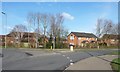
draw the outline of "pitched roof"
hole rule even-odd
[[[37,33],[32,33],[34,32],[30,33],[32,32],[23,32],[24,34],[23,33],[23,38],[28,37],[28,36],[31,37],[35,37],[36,35],[37,34],[38,36],[39,37],[44,38],[44,37],[45,36]],[[7,34],[7,37],[11,37],[17,32],[10,32],[11,33]],[[48,40],[48,37],[46,35],[45,38],[47,38]]]
[[[29,37],[33,37],[36,33],[26,32],[22,32],[24,33],[23,37],[28,37],[29,34]],[[12,37],[16,32],[9,32],[11,33],[7,34],[8,37]]]
[[[118,35],[119,37],[120,35],[108,34],[104,34],[102,37],[102,39],[118,39]]]
[[[6,36],[4,35],[0,35],[1,38]]]
[[[95,34],[89,33],[77,32],[70,32],[72,33],[78,37],[82,37],[93,38],[97,38],[97,36],[93,35]]]

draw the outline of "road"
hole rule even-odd
[[[54,51],[45,51],[41,50],[37,51],[38,50],[34,51],[27,50],[17,49],[3,49],[2,52],[3,53],[2,56],[3,54],[2,61],[2,69],[5,70],[64,70],[70,65],[74,64],[76,62],[89,57],[96,56],[104,55],[109,53],[113,51],[116,51],[114,50],[109,50],[111,49],[107,50],[108,49],[104,50],[90,50],[80,51],[80,50],[72,52],[68,52]]]

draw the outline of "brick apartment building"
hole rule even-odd
[[[6,35],[0,35],[0,46],[5,46],[5,42],[7,43],[6,44],[6,46],[11,47],[12,46],[13,47],[18,44],[18,38],[15,33],[16,32],[12,32]],[[33,33],[24,32],[23,35],[22,39],[20,39],[21,41],[20,40],[21,44],[28,43],[29,43],[30,48],[31,47],[35,47],[36,41],[36,35],[37,34]],[[39,35],[38,39],[39,38],[42,38],[43,39],[43,35]],[[48,38],[46,36],[45,41],[48,42]],[[43,44],[43,40],[41,40],[42,41],[38,44]],[[5,39],[5,38],[6,36],[6,42]]]
[[[67,39],[68,37],[68,44],[71,45],[76,46],[74,47],[79,46],[83,46],[84,43],[92,43],[97,42],[97,38],[94,34],[90,33],[86,33],[78,32],[72,32],[68,35]]]
[[[107,46],[114,45],[118,45],[119,41],[119,39],[120,35],[108,34],[104,34],[101,39],[101,41],[107,43]]]

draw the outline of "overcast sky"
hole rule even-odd
[[[81,32],[85,32],[94,33],[95,31],[95,26],[98,18],[100,18],[109,19],[113,21],[113,23],[117,23],[118,21],[118,3],[116,2],[3,2],[2,5],[2,11],[6,13],[7,15],[7,24],[6,26],[5,19],[5,15],[2,14],[2,22],[0,30],[0,34],[4,34],[9,33],[12,28],[17,24],[23,24],[27,26],[27,20],[26,22],[27,15],[29,12],[33,12],[48,13],[55,14],[60,13],[64,16],[65,20],[63,24],[69,31],[69,32],[74,31]],[[5,31],[7,28],[7,32]]]

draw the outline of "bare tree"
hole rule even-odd
[[[57,38],[59,43],[60,39],[62,32],[61,34],[62,30],[62,26],[64,19],[62,15],[60,14],[56,14],[58,15],[51,15],[50,18],[50,30],[53,37],[53,48],[55,48],[55,42]]]
[[[35,32],[36,27],[35,29],[36,22],[39,20],[37,20],[37,16],[36,13],[28,13],[27,19],[28,23],[29,31],[30,33],[30,31],[32,28]],[[37,41],[36,36],[37,38],[37,33],[34,32],[34,36],[33,34],[35,41],[35,43],[36,47],[35,45],[36,49],[38,45],[37,46]],[[28,42],[30,42],[29,35],[29,33],[28,34]]]
[[[61,14],[57,14],[55,15],[51,15],[50,22],[50,26],[51,24],[50,29],[51,33],[55,36],[59,35],[60,37],[60,33],[62,29],[62,25],[64,20],[63,16]]]
[[[63,31],[61,30],[64,30],[63,25],[62,25],[64,21],[64,19],[62,15],[61,14],[57,14],[56,17],[57,17],[57,21],[56,24],[58,28],[56,29],[58,29],[57,32],[58,37],[60,38]]]
[[[103,34],[111,34],[111,29],[112,31],[113,24],[111,20],[104,20],[104,24],[103,22],[104,25],[102,33],[103,31]]]
[[[102,27],[101,29],[102,20],[100,19],[97,20],[96,29],[96,34],[99,38],[102,34]]]
[[[111,30],[111,34],[118,35],[118,24],[113,24]]]
[[[117,30],[119,31],[117,31],[120,36],[120,23],[118,23],[117,27],[118,25]]]
[[[33,25],[33,27],[37,27],[36,30],[34,28],[35,33],[37,31],[36,35],[37,33],[35,40],[36,38],[36,47],[38,47],[37,42],[38,44],[38,36],[40,32],[40,30],[41,29],[41,30],[42,32],[42,28],[39,27],[41,26],[40,25],[44,26],[43,27],[44,42],[44,46],[46,49],[46,39],[45,41],[46,34],[52,35],[54,37],[51,39],[55,39],[53,41],[55,46],[55,41],[56,37],[59,43],[60,40],[60,37],[64,36],[62,35],[63,33],[61,32],[64,32],[63,25],[62,25],[64,21],[64,19],[62,15],[60,14],[52,15],[51,13],[51,15],[39,13],[40,12],[37,13],[29,13],[28,16],[27,20],[28,20],[29,27],[30,29]],[[50,33],[46,30],[48,30],[49,27],[50,29]],[[38,24],[37,25],[37,26],[34,25]]]
[[[37,21],[37,25],[38,35],[40,32],[40,26],[41,18],[41,14],[38,12],[36,15]]]
[[[97,21],[96,30],[96,34],[99,38],[100,37],[105,34],[117,34],[118,29],[117,26],[118,28],[117,24],[112,24],[114,23],[110,20],[104,19],[98,19]]]
[[[61,32],[61,36],[63,39],[67,39],[68,34],[69,34],[68,30],[63,27],[62,28]]]
[[[49,15],[47,14],[41,14],[41,22],[43,26],[43,28],[44,34],[43,32],[44,38],[44,48],[46,48],[46,31],[48,26],[49,20]]]
[[[25,26],[21,24],[17,25],[15,25],[15,26],[11,32],[13,37],[15,38],[13,39],[18,40],[16,42],[18,43],[18,47],[20,47],[20,44],[22,39],[25,32],[26,30],[27,32],[27,30],[26,26]]]
[[[40,36],[40,26],[41,20],[42,16],[41,18],[41,13],[37,12],[39,13],[36,13],[37,24],[36,22],[37,26],[37,30],[36,35],[36,47],[40,46],[39,45],[38,39]]]

